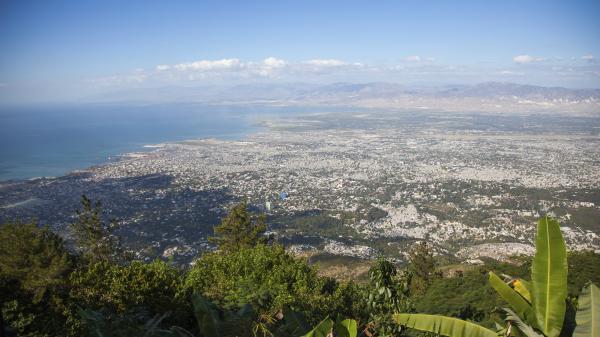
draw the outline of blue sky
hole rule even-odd
[[[66,96],[111,88],[171,85],[194,85],[262,81],[303,81],[314,82],[353,81],[357,82],[376,81],[428,84],[504,81],[573,87],[600,87],[600,67],[597,62],[600,52],[600,1],[265,1],[106,1],[54,1],[0,0],[0,90],[20,90],[43,89]]]

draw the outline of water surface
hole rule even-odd
[[[194,104],[171,104],[167,105],[136,106],[130,105],[95,105],[0,108],[0,180],[21,179],[45,176],[59,176],[77,169],[81,169],[102,163],[117,155],[129,152],[145,150],[144,145],[201,138],[237,139],[257,129],[256,123],[266,115],[274,113],[260,108],[244,107],[209,106]]]

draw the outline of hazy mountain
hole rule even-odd
[[[600,113],[600,89],[573,89],[558,87],[546,87],[499,82],[490,82],[473,85],[454,85],[435,87],[415,87],[394,83],[383,82],[357,83],[340,82],[324,85],[319,85],[304,83],[261,83],[230,86],[168,87],[142,88],[113,92],[89,98],[91,101],[145,102],[149,103],[194,102],[213,104],[236,104],[247,103],[287,105],[339,105],[386,108],[426,108],[457,111],[463,110],[492,111],[496,112],[509,111],[550,111],[574,113],[596,114]]]

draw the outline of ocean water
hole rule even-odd
[[[269,111],[259,107],[242,107],[210,106],[194,104],[177,104],[144,106],[126,105],[88,105],[81,105],[8,108],[0,108],[0,181],[47,176],[60,176],[72,171],[103,163],[120,154],[145,150],[144,145],[192,139],[205,138],[237,139],[258,129],[257,122],[272,114],[281,113],[276,111]]]

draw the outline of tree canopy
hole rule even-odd
[[[269,238],[264,235],[267,229],[266,222],[266,216],[263,214],[256,214],[248,210],[247,199],[240,202],[231,208],[227,216],[222,219],[221,224],[214,228],[215,236],[208,239],[212,242],[218,245],[219,249],[223,251],[236,251],[242,248],[251,247],[268,242]]]

